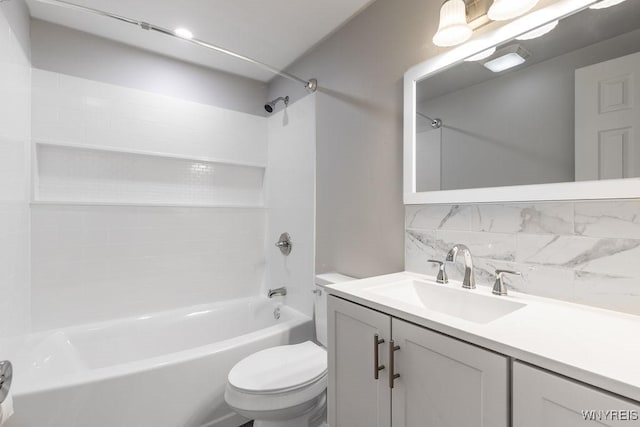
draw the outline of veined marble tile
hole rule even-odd
[[[428,262],[429,259],[437,259],[435,250],[436,240],[435,231],[415,230],[406,230],[405,235],[405,269],[412,272],[437,276],[438,269],[438,265]]]
[[[489,259],[479,258],[475,258],[476,272],[476,278],[479,285],[489,284],[492,288],[496,279],[495,271],[498,269],[504,269],[521,272],[522,276],[505,275],[505,282],[509,290],[532,295],[569,301],[573,301],[574,297],[574,274],[572,270],[511,262],[507,262]]]
[[[443,258],[450,249],[456,244],[464,244],[469,247],[473,256],[506,261],[514,261],[516,250],[516,236],[511,234],[458,231],[440,230],[436,230],[436,253]]]
[[[508,233],[548,234],[571,235],[574,231],[574,215],[572,203],[540,203],[536,204],[496,204],[478,205],[474,207],[477,213],[471,216],[471,230],[478,231]]]
[[[576,302],[583,304],[639,315],[640,315],[640,280],[636,278],[629,278],[610,275],[597,274],[584,272],[576,272],[575,276],[576,298]]]
[[[474,207],[461,205],[423,205],[421,206],[407,206],[406,211],[406,228],[417,229],[426,229],[433,230],[437,229],[458,230],[470,230],[471,221],[470,216]]]
[[[640,239],[640,201],[636,200],[629,201],[609,201],[583,202],[575,204],[575,233],[581,235],[595,237],[634,239]]]
[[[532,264],[566,268],[578,271],[605,274],[610,274],[628,277],[640,277],[640,240],[630,239],[600,239],[576,236],[540,236],[523,234],[517,236],[517,261]]]
[[[511,261],[504,261],[493,259],[477,257],[473,257],[473,263],[476,274],[476,283],[480,286],[486,286],[493,287],[493,285],[496,280],[496,270],[503,270],[522,271],[523,266]],[[514,276],[514,277],[509,276],[506,281],[507,285],[511,286],[511,283],[517,284],[523,280],[521,277]]]

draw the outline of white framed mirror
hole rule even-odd
[[[500,202],[640,198],[640,1],[628,0],[607,8],[592,9],[595,0],[559,0],[546,2],[535,11],[493,30],[489,28],[466,43],[443,54],[413,67],[406,72],[404,82],[404,204]]]

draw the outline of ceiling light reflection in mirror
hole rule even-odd
[[[640,75],[640,1],[622,3],[603,12],[587,8],[561,20],[541,9],[511,22],[513,37],[497,47],[472,49],[471,41],[466,52],[476,52],[463,61],[425,79],[415,79],[414,183],[414,194],[458,190],[485,189],[523,185],[532,185],[640,177],[640,156],[614,157],[637,139],[637,148],[640,153],[640,128],[627,134],[621,131],[630,127],[623,123],[612,132],[597,127],[598,118],[589,116],[577,107],[591,104],[580,98],[581,94],[593,93],[593,100],[619,104],[640,105],[640,100],[621,92],[637,85],[630,79],[621,81],[620,76]],[[592,147],[590,135],[605,135],[608,139],[599,143],[620,148],[615,153],[608,148],[594,151],[605,168],[592,166],[582,154]],[[584,83],[576,77],[599,65],[614,73],[601,78],[608,84],[600,84],[596,81]],[[630,55],[637,57],[637,73],[621,68],[607,67],[610,60],[626,64]],[[607,119],[621,111],[621,120],[631,113],[617,104],[610,107]],[[433,127],[429,117],[439,117],[443,126]],[[589,128],[593,132],[581,138],[579,131]],[[588,111],[600,111],[597,105],[589,107]],[[632,112],[640,119],[640,107]],[[435,195],[430,200],[448,197]],[[638,162],[629,165],[631,157]],[[599,177],[602,170],[611,171]]]

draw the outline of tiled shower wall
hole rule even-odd
[[[269,147],[267,177],[268,233],[266,258],[268,267],[267,284],[271,289],[286,285],[288,292],[285,300],[288,305],[309,316],[313,316],[313,296],[311,292],[314,282],[315,208],[316,103],[316,94],[311,94],[271,116],[268,120]],[[293,242],[293,248],[289,256],[284,256],[274,245],[282,232],[289,232]]]
[[[197,304],[256,295],[264,283],[266,212],[259,199],[247,203],[227,197],[222,201],[239,207],[202,207],[206,203],[220,202],[220,193],[197,191],[203,162],[194,161],[193,168],[170,169],[176,162],[166,165],[169,157],[126,158],[127,154],[90,151],[91,159],[75,153],[62,168],[58,157],[39,151],[38,177],[48,170],[50,179],[59,191],[42,193],[42,181],[39,186],[41,201],[32,207],[32,326],[34,330],[43,330]],[[211,158],[262,165],[267,163],[267,120],[261,117],[34,68],[32,134],[34,141],[161,153],[189,158]],[[184,203],[189,206],[147,206],[168,194],[176,196],[176,184],[180,191],[193,190],[192,198],[170,199],[167,205]],[[223,164],[213,164],[214,175],[203,177],[208,185],[228,167]],[[96,194],[106,194],[112,206],[91,205]],[[132,165],[154,173],[137,176],[128,172]],[[46,161],[54,162],[55,168],[46,168]]]
[[[475,262],[478,285],[493,286],[495,269],[506,268],[523,272],[523,278],[511,277],[507,279],[510,288],[521,292],[626,312],[640,314],[640,200],[618,201],[457,205],[426,205],[406,206],[405,270],[433,275],[437,274],[437,266],[428,263],[428,258],[443,260],[448,250],[457,242],[470,246]],[[462,276],[461,261],[448,268],[450,279],[460,280]]]
[[[72,206],[40,205],[32,208],[32,307],[33,329],[41,330],[174,308],[253,295],[261,288],[264,272],[264,243],[266,216],[264,209],[130,207],[126,206]]]

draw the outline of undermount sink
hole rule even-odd
[[[438,285],[416,280],[408,280],[370,288],[367,292],[428,310],[437,312],[478,323],[488,323],[515,311],[525,306],[525,304],[505,299],[480,294],[473,290],[464,290],[444,287],[447,285]]]

